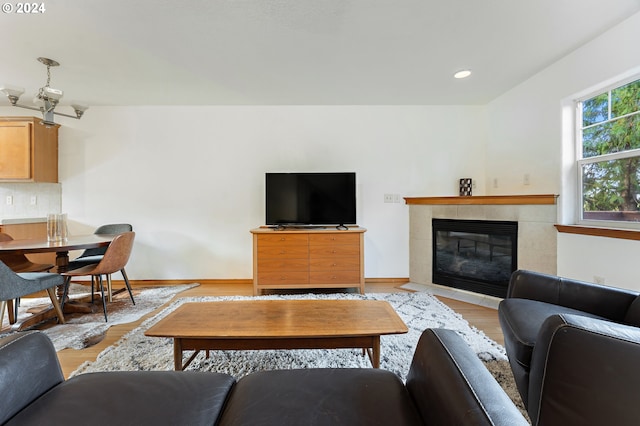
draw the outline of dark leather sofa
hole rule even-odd
[[[379,369],[314,369],[267,371],[250,374],[237,381],[226,374],[203,372],[108,372],[79,375],[64,381],[53,345],[43,333],[33,332],[12,335],[0,341],[0,424],[13,425],[275,425],[518,425],[528,424],[479,359],[454,331],[438,329],[424,331],[416,350],[406,385],[393,373]]]
[[[512,275],[506,298],[499,304],[499,320],[504,335],[506,351],[518,388],[533,424],[558,425],[636,425],[640,420],[640,318],[640,293],[624,289],[594,284],[526,270],[518,270]]]

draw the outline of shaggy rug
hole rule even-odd
[[[427,292],[407,293],[331,294],[274,295],[255,297],[261,299],[291,298],[300,299],[340,299],[344,298],[355,299],[384,300],[390,303],[408,327],[409,332],[405,334],[381,336],[381,368],[392,371],[405,381],[417,342],[423,330],[427,328],[445,328],[455,330],[478,355],[482,359],[489,370],[524,414],[526,413],[515,386],[504,348],[489,338],[481,331],[472,326],[460,315]],[[252,351],[211,351],[209,359],[201,352],[186,370],[223,372],[238,378],[255,371],[278,369],[313,368],[333,367],[338,368],[371,368],[369,360],[359,349],[339,349],[335,350],[274,350]],[[143,332],[184,303],[247,299],[239,296],[224,297],[196,297],[180,298],[124,336],[117,342],[99,354],[96,361],[83,363],[71,376],[98,371],[173,370],[173,340],[168,338],[146,337]],[[185,353],[186,360],[191,353]]]
[[[381,367],[395,373],[402,378],[406,377],[413,352],[422,331],[427,328],[446,328],[456,330],[482,360],[506,360],[504,348],[470,325],[458,314],[428,293],[371,293],[366,295],[352,294],[317,294],[260,296],[259,299],[287,298],[358,299],[385,300],[390,303],[408,327],[409,333],[381,337]],[[330,367],[371,367],[368,358],[362,356],[362,350],[276,350],[254,351],[215,351],[207,360],[201,352],[187,369],[225,372],[238,378],[257,370],[291,368]],[[173,339],[144,336],[144,331],[183,303],[190,302],[230,300],[244,299],[244,297],[232,296],[228,297],[210,297],[180,298],[127,334],[118,342],[103,351],[95,362],[83,364],[74,374],[96,371],[125,370],[171,370],[173,366]]]
[[[198,286],[198,284],[181,285],[138,289],[133,290],[136,305],[132,304],[128,292],[124,291],[114,296],[113,301],[107,303],[107,310],[108,322],[105,322],[102,305],[98,296],[92,306],[92,313],[82,314],[71,314],[65,315],[66,324],[57,324],[51,323],[44,326],[36,326],[51,339],[57,352],[66,348],[81,349],[100,342],[109,328],[115,325],[133,322],[156,309],[166,303],[177,294],[192,287]],[[18,315],[19,320],[31,314],[28,311],[52,305],[48,298],[23,298],[20,304]],[[86,298],[90,293],[90,287],[78,284],[72,284],[70,291],[70,299]]]

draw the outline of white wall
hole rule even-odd
[[[101,223],[127,221],[139,232],[129,271],[133,279],[251,278],[251,228],[263,223],[263,180],[265,171],[357,171],[359,184],[359,224],[369,229],[365,237],[366,277],[408,277],[408,208],[403,204],[383,204],[383,193],[397,193],[403,196],[456,195],[459,177],[472,177],[477,183],[474,194],[560,193],[559,221],[571,224],[574,201],[571,132],[562,123],[572,99],[590,89],[640,68],[640,12],[526,81],[484,107],[411,106],[93,107],[81,121],[60,119],[60,175],[62,186],[62,210],[70,215],[73,233],[90,232]],[[596,276],[605,278],[606,283],[640,290],[635,268],[640,249],[640,242],[558,234],[558,274],[591,281]],[[23,115],[25,111],[0,107],[0,115]],[[524,185],[524,175],[529,174],[530,185]]]
[[[487,106],[488,119],[487,180],[486,185],[489,193],[513,194],[520,193],[560,193],[560,205],[559,222],[572,223],[574,218],[572,213],[576,195],[573,184],[576,169],[571,167],[574,157],[571,123],[562,123],[572,100],[587,90],[635,71],[640,73],[640,17],[639,13],[516,87]],[[635,266],[640,252],[640,242],[563,234],[558,234],[558,275],[593,281],[595,276],[605,278],[605,283],[640,290],[640,283]],[[530,186],[523,185],[524,173],[530,174]],[[493,187],[494,179],[498,179],[498,188]]]
[[[383,204],[383,193],[396,193],[402,196],[456,195],[459,177],[470,177],[484,183],[485,107],[416,106],[301,106],[229,107],[162,107],[94,107],[79,121],[61,118],[59,164],[63,211],[69,214],[71,233],[89,233],[102,223],[127,222],[133,224],[137,234],[133,256],[127,270],[132,279],[219,279],[252,278],[252,249],[250,229],[264,223],[264,172],[269,171],[356,171],[358,183],[358,222],[369,230],[365,235],[365,274],[367,278],[409,277],[409,242],[408,207],[403,203]],[[0,115],[16,115],[16,109],[3,108]]]

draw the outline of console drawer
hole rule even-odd
[[[358,258],[360,253],[360,245],[314,245],[309,248],[309,255],[311,259],[320,258],[328,258],[349,257]]]
[[[278,271],[282,272],[291,271],[300,271],[307,272],[309,269],[309,261],[305,258],[300,259],[296,258],[286,258],[282,259],[276,258],[261,258],[258,259],[258,269],[259,273],[264,272],[274,272]]]
[[[309,262],[309,271],[323,271],[327,272],[334,271],[359,271],[360,265],[359,257],[338,257],[334,258],[325,258],[311,259]]]
[[[360,274],[357,270],[355,271],[316,271],[310,272],[309,276],[309,280],[310,284],[348,284],[352,285],[355,283],[360,283]]]
[[[261,285],[280,285],[291,286],[307,284],[309,283],[309,273],[305,271],[304,272],[286,271],[275,271],[271,272],[258,272],[258,280]]]
[[[270,246],[263,246],[259,245],[257,249],[258,258],[302,258],[307,259],[309,254],[308,253],[308,248],[306,245],[302,246],[294,245]]]
[[[275,232],[272,234],[261,234],[257,236],[257,242],[259,246],[277,246],[288,245],[307,246],[309,240],[307,234],[299,234],[279,233]]]
[[[352,233],[323,233],[321,234],[313,234],[309,235],[309,244],[312,246],[318,244],[326,245],[327,244],[347,244],[360,245],[360,234]]]

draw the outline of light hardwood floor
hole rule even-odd
[[[122,336],[139,325],[143,320],[159,311],[164,306],[135,322],[111,327],[102,341],[91,347],[80,350],[67,349],[57,352],[65,377],[75,370],[85,361],[94,361],[99,353],[114,343]],[[503,336],[498,321],[497,311],[493,309],[464,302],[438,297],[444,303],[463,316],[470,324],[483,331],[488,337],[503,345]],[[251,285],[243,283],[226,283],[224,284],[204,284],[178,294],[175,298],[195,296],[223,296],[234,295],[249,296],[253,294]],[[366,292],[403,292],[407,290],[397,288],[398,282],[377,282],[366,284]],[[133,283],[135,287],[141,287],[141,285]],[[143,285],[148,286],[153,283],[146,283]]]

